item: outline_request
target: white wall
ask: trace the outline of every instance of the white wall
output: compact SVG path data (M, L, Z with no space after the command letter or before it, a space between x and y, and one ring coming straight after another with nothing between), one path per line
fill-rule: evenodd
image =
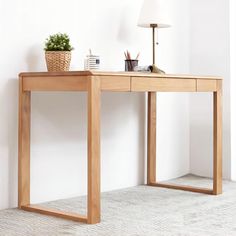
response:
M190 12L191 16L190 63L190 73L195 74L217 75L224 77L223 86L223 173L225 178L230 178L231 176L230 134L230 75L229 71L230 65L229 40L229 1L221 0L192 0ZM191 173L203 176L212 176L212 157L213 148L212 150L212 95L206 93L191 95L190 104L190 122L191 126L190 135L191 145L190 154L191 158L190 165Z
M230 80L231 86L231 94L230 92L231 100L231 144L232 142L231 149L231 176L232 180L236 180L236 146L234 145L236 138L236 96L235 92L236 84L236 36L236 1L234 0L230 0L230 66L231 64L230 72L231 82Z
M189 147L189 93L158 93L157 96L157 178L159 181L181 176L182 175L189 173L190 160L189 155L190 150ZM158 32L158 36L160 45L157 51L157 62L160 66L160 68L165 70L168 73L179 73L181 74L189 72L189 41L190 37L189 32L190 25L189 18L189 0L179 0L181 1L172 0L171 8L169 9L173 24L171 28L167 29L160 29Z
M151 60L151 31L136 26L138 16L142 0L86 0L73 0L69 1L63 0L40 1L22 0L0 0L0 40L1 45L0 72L0 208L15 207L17 203L17 115L18 89L17 74L22 71L45 71L43 48L43 42L50 33L65 32L70 35L75 49L73 53L72 69L76 70L83 69L83 60L89 48L101 56L103 70L124 70L123 51L128 48L134 53L141 51L140 64L148 64ZM31 194L32 202L46 201L80 195L86 193L86 95L74 93L34 93L32 97L32 129ZM145 94L115 93L103 93L102 98L102 191L132 186L143 183L144 179L145 135ZM159 180L178 176L189 172L189 125L188 98L187 94L170 95L158 94L158 161ZM188 0L181 0L181 4L173 0L173 17L176 22L174 27L160 32L160 44L158 58L160 67L171 73L188 73L189 24L188 17Z

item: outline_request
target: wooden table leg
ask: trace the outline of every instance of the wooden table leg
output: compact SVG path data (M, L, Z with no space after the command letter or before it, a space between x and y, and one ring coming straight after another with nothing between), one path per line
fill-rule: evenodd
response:
M156 92L148 92L148 134L147 157L147 184L149 185L155 183L156 183Z
M22 78L20 78L19 81L19 119L18 123L19 127L18 132L18 146L19 144L18 151L18 203L18 207L21 208L22 206L30 204L30 124L31 102L31 93L27 91L28 92L24 92L23 89L22 82Z
M213 181L213 194L217 195L222 193L222 81L217 81L217 91L213 93L214 113L213 124L214 128L213 135L214 139L213 156L214 160Z
M100 101L101 97L100 84L100 78L92 76L89 80L88 87L88 223L93 224L100 222Z
M18 151L19 149L18 158L19 156L18 165L18 206L23 210L29 211L71 220L79 222L94 224L100 222L100 92L100 79L97 77L93 77L89 78L88 93L88 212L87 217L79 214L47 208L39 205L31 205L30 202L30 135L31 91L23 91L23 78L21 77L19 81L19 144Z
M181 190L194 192L208 194L213 194L217 195L222 193L222 109L221 105L222 89L222 81L217 81L218 88L216 92L214 92L214 172L213 189L193 187L194 186L178 185L167 183L160 183L156 182L156 92L149 92L148 95L148 145L147 150L148 148L147 161L147 184L151 186L167 188Z

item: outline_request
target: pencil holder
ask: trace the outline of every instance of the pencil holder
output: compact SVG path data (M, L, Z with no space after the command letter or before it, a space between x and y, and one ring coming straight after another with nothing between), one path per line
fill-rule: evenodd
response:
M134 71L134 69L137 65L138 67L138 60L125 60L125 71Z

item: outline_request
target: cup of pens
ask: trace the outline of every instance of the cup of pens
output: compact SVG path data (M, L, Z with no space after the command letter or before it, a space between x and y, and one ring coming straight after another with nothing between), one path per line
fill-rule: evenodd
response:
M130 59L132 58L130 52L127 50L128 51L124 52L125 56L125 71L134 71L134 68L138 66L138 64L139 52L137 55L135 59Z

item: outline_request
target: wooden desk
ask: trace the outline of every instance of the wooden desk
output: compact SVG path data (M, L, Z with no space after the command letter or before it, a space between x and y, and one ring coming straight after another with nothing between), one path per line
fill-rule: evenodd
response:
M148 132L147 175L147 184L153 186L170 188L216 195L222 193L222 107L221 103L222 91L222 82L221 78L213 77L209 77L178 75L166 75L135 73L94 72L93 72L74 72L52 73L45 72L41 73L21 73L19 76L19 169L18 177L19 181L18 186L18 205L20 209L87 223L92 224L100 222L100 109L101 91L148 92ZM88 189L87 216L50 209L47 209L38 205L30 205L30 126L31 92L34 91L87 91L88 95ZM213 155L214 168L213 189L206 189L187 186L177 186L170 184L164 184L156 182L156 92L213 92L214 126L214 157Z

